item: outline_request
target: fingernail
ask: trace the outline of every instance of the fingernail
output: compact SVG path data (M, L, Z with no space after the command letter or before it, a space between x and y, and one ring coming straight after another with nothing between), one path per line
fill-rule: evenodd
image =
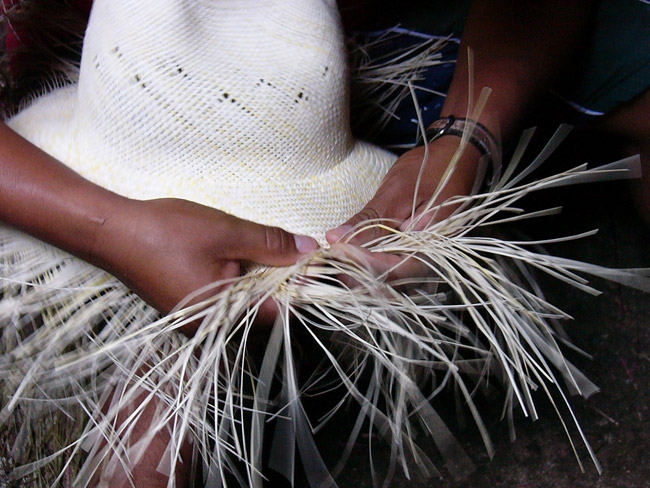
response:
M318 249L319 245L317 241L311 237L298 235L294 235L295 243L297 250L301 253L307 253L312 252Z
M338 235L337 240L339 240L346 235L350 233L351 233L354 228L352 225L346 224L342 225L335 229L335 233Z

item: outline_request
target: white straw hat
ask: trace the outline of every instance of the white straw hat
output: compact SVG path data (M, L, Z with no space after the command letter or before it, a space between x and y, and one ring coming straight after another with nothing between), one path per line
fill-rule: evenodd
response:
M42 96L9 123L13 128L93 182L130 198L180 197L205 204L246 219L323 239L324 232L350 217L370 199L396 156L354 138L350 132L346 55L335 1L316 0L240 0L179 2L175 0L138 1L98 0L94 4L85 39L78 84Z
M145 441L128 438L148 402L162 409L144 440L173 424L172 441L160 461L159 471L171 473L180 456L176 444L191 438L205 465L206 486L220 486L232 474L244 486L262 487L264 431L275 422L269 466L291 479L299 456L311 486L336 486L311 434L351 401L361 406L340 457L344 462L365 425L392 445L387 477L398 463L408 473L413 459L427 476L438 473L420 445L433 444L453 478L466 476L474 466L429 401L450 384L477 424L488 453L492 452L488 431L474 402L475 392L495 382L504 388L504 410L511 419L516 409L534 418L534 388L566 398L561 388L588 396L597 388L563 357L554 320L565 315L546 301L527 266L595 294L581 275L593 275L650 291L644 270L613 270L547 255L537 249L539 242L508 241L482 235L483 227L554 212L521 212L518 201L533 191L635 171L638 162L624 161L594 171L578 168L528 183L521 181L543 162L566 132L563 128L526 169L513 176L525 143L487 193L456 199L456 212L417 231L413 226L376 240L369 249L401 256L415 255L432 272L426 286L406 287L374 274L336 247L320 249L291 267L256 269L215 291L205 302L163 317L108 273L10 228L0 226L0 377L9 402L0 409L0 425L20 406L27 430L55 410L90 420L82 432L64 431L69 457L85 459L74 486L86 486L97 468L110 471L118 461L135 460L148 449ZM349 130L345 53L334 0L95 0L85 41L79 83L44 95L9 122L12 128L99 185L133 198L184 197L254 221L318 237L357 211L371 198L395 156L354 139ZM252 319L268 297L275 299L280 312L268 339L258 374L252 370L247 348ZM293 350L305 347L305 337L321 350L334 379L331 383L320 370L302 382ZM341 391L330 413L313 423L301 403L302 395ZM50 454L13 472L15 480L44 465ZM202 321L193 338L173 333L186 322ZM359 287L340 286L339 273L353 278ZM136 402L137 410L123 423L116 419ZM571 419L598 467L595 456L571 412ZM31 327L35 317L44 325Z

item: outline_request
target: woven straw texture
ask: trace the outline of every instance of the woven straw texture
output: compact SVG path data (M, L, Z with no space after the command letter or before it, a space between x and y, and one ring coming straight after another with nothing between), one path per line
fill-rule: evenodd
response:
M440 474L422 446L433 446L451 477L463 477L474 466L429 401L452 385L482 434L487 453L493 453L489 435L474 399L477 392L500 386L505 416L511 423L517 410L535 419L534 389L544 391L565 415L597 466L597 461L566 400L566 391L587 396L598 389L563 357L561 346L566 340L557 321L568 316L546 301L531 270L538 270L589 293L597 293L582 275L594 275L650 291L646 270L613 270L544 254L536 242L502 240L487 235L485 227L550 214L557 209L525 212L519 201L531 192L568 184L636 174L638 160L625 160L594 171L581 167L535 181L525 179L545 161L567 131L563 127L534 160L519 173L514 173L533 132L527 132L503 175L496 171L488 192L454 200L457 210L448 218L415 231L418 222L368 244L368 250L417 259L429 272L426 278L396 282L370 271L358 249L345 243L321 249L286 268L259 268L227 283L217 283L204 302L162 317L110 274L14 230L0 226L0 321L0 373L4 392L0 423L25 419L17 438L26 436L30 425L58 413L87 421L83 430L61 440L59 458L84 460L73 486L86 486L97 469L109 477L121 461L126 467L143 455L153 434L171 431L172 441L157 469L168 475L179 460L178 445L191 438L207 486L263 486L264 438L273 442L268 466L292 480L299 461L312 487L337 486L333 478L364 428L391 444L391 461L371 476L386 487L398 466L408 473L412 460L426 476ZM93 181L130 197L182 196L251 220L317 236L351 215L371 197L395 156L353 139L349 130L345 57L335 4L328 0L96 0L84 46L79 84L42 96L10 122L15 129ZM357 404L356 418L338 467L325 466L312 434L349 403ZM280 314L264 342L264 351L254 359L254 321L261 302L274 298ZM340 391L327 415L314 420L302 406L304 396ZM147 404L159 412L142 440L129 438ZM300 355L316 349L322 358L319 369L299 371ZM40 471L54 456L14 469L14 479ZM200 324L194 338L183 337L176 330L197 320ZM353 288L341 276L351 278L360 286ZM16 464L31 461L16 455ZM456 156L447 171L453 173Z
M98 1L94 7L84 43L79 85L59 90L37 101L10 123L15 129L89 179L124 196L146 199L165 196L186 198L250 220L317 237L355 213L370 199L395 157L381 149L353 139L349 127L349 107L345 53L335 2L293 0L255 1Z

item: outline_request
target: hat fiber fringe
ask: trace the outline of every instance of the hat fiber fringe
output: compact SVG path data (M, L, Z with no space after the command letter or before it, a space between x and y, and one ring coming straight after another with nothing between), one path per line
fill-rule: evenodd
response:
M402 232L371 221L360 224L354 231L380 226L389 233L366 245L366 249L417 260L430 272L427 278L394 280L371 270L364 255L346 241L320 249L289 268L255 268L240 278L213 284L195 294L211 291L209 300L180 308L163 317L114 277L66 253L8 227L0 226L0 375L3 391L0 422L15 433L15 446L21 445L31 427L40 423L55 430L66 419L81 429L60 429L51 440L48 433L37 429L30 445L41 453L12 450L12 479L29 480L35 486L86 486L99 469L107 476L121 464L128 469L142 455L155 435L164 431L172 438L157 470L172 475L184 441L191 441L207 486L262 486L266 465L292 480L300 461L311 486L336 486L335 480L362 431L382 439L391 445L390 461L381 471L371 463L373 483L387 487L397 468L412 476L413 463L426 476L439 475L440 460L453 478L465 477L475 467L431 402L443 391L453 388L477 425L489 456L493 451L490 436L475 400L476 393L498 387L503 390L503 416L512 427L515 411L536 419L534 390L542 390L552 403L575 451L583 443L598 470L598 461L569 404L566 393L590 396L598 388L564 357L563 347L572 347L558 322L570 316L547 301L534 275L541 272L588 293L598 294L586 278L594 276L650 292L649 269L619 270L552 256L540 249L541 245L585 237L591 233L532 241L492 237L498 225L557 213L559 209L525 212L518 202L529 193L569 184L638 176L639 159L630 158L592 170L583 166L532 181L526 178L546 159L568 131L563 126L528 167L516 172L532 133L528 130L503 175L496 167L488 190L431 207L421 218L430 220L423 230L415 230L417 218ZM314 435L351 404L356 406L356 416L338 463L331 467L321 458ZM273 298L280 309L272 329L261 332L253 325L261 302ZM376 75L402 89L397 99L411 93L417 77L407 77L401 65L395 72ZM130 438L148 406L156 411L149 434L141 439ZM312 396L333 402L324 415L314 418L304 405ZM190 339L177 332L185 325L199 322L198 332ZM449 205L456 209L448 218L436 222L430 217ZM315 367L304 365L317 350L321 361ZM270 442L272 455L266 459L261 447ZM455 157L446 176L453 174Z
M504 390L504 414L511 422L515 410L536 419L533 391L541 388L555 405L566 432L575 431L598 469L598 463L563 391L587 397L598 389L564 357L560 346L566 341L556 322L569 316L545 300L532 275L541 271L588 293L597 294L584 276L596 276L650 292L649 270L616 270L544 254L538 245L583 237L588 234L528 242L491 238L484 231L499 224L554 213L557 209L526 213L515 205L521 198L535 191L584 181L630 176L638 171L638 159L630 158L595 170L581 167L526 183L508 173L493 183L490 192L447 200L442 206L462 204L448 219L430 224L423 230L393 231L369 244L367 250L415 258L431 270L431 276L417 285L374 275L350 245L343 243L323 248L290 267L257 269L240 278L215 284L212 298L161 317L112 276L41 242L3 226L0 241L3 294L0 311L3 322L1 369L7 401L1 417L6 422L19 405L40 405L27 413L33 421L56 410L90 419L80 439L68 439L67 451L81 457L86 448L91 453L76 482L83 487L103 459L114 455L126 465L147 442L128 447L128 435L146 405L154 401L159 411L157 429L172 428L173 446L161 468L175 465L182 440L191 438L206 467L204 474L212 483L223 483L233 475L244 485L261 486L261 448L270 420L277 424L274 443L286 443L282 453L268 462L281 472L292 477L296 447L312 486L335 486L331 473L318 454L313 435L349 402L358 404L358 417L342 455L342 464L363 428L391 442L391 462L385 474L373 473L375 481L401 467L408 475L410 458L429 476L439 472L425 454L424 445L431 441L445 462L445 468L454 478L465 476L473 465L430 402L445 388L454 384L480 431L488 454L493 453L488 433L474 400L475 391L497 381ZM261 363L248 356L257 333L253 324L259 304L272 297L281 311L269 334ZM324 418L311 420L302 405L303 398L339 389L341 398ZM307 337L322 354L324 364L305 378L298 375L298 353ZM199 320L201 325L192 339L176 333L181 326ZM130 408L134 413L125 423L115 424L117 413ZM40 462L15 469L18 477L42 466ZM369 222L359 226L357 231L380 224ZM350 278L359 285L350 289L345 278ZM114 391L109 410L105 406L110 392ZM423 431L429 441L414 436Z

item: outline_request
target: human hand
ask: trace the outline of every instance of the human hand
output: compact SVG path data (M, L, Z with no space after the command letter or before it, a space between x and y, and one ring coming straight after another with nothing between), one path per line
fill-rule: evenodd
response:
M460 137L447 136L438 139L431 143L427 152L424 146L417 147L403 154L395 163L387 174L375 195L362 210L340 226L327 232L326 237L330 244L337 242L352 231L358 223L369 220L379 222L391 228L404 230L409 223L412 215L418 216L423 212L433 195L460 143ZM480 155L479 151L471 145L467 145L461 155L454 173L433 203L438 204L453 196L469 194L473 186ZM368 242L386 232L377 226L355 235L350 242L357 244ZM440 221L453 211L453 206L438 210L433 218ZM427 219L422 219L415 228L420 229L427 225ZM424 164L416 198L414 198L418 177Z
M114 217L106 221L93 252L99 265L116 276L147 302L163 313L168 312L189 294L204 286L217 281L237 277L242 271L242 263L249 262L278 266L292 265L303 255L318 248L317 242L309 237L293 235L279 228L265 226L241 219L217 210L185 200L168 198L153 200L125 200L123 208L117 209ZM262 314L272 314L273 304L266 304Z
M404 231L411 222L411 217L421 215L427 209L452 158L458 149L461 139L454 136L444 136L431 143L426 151L424 146L417 147L401 155L387 174L375 195L362 210L340 226L327 232L326 237L329 243L334 244L354 232L356 224L369 220L382 223L386 227ZM433 203L438 205L453 196L469 194L473 187L481 154L473 145L468 145L461 154L454 172L445 185L437 195ZM384 273L390 279L400 279L430 274L422 263L401 256L363 251L363 265L377 275ZM436 209L434 213L426 214L414 224L414 230L420 230L433 220L439 221L449 216L456 207L450 205ZM358 245L370 242L388 231L378 226L370 226L369 228L353 235L349 242ZM414 199L418 178L422 171L416 199ZM353 259L360 260L360 256L357 252Z

